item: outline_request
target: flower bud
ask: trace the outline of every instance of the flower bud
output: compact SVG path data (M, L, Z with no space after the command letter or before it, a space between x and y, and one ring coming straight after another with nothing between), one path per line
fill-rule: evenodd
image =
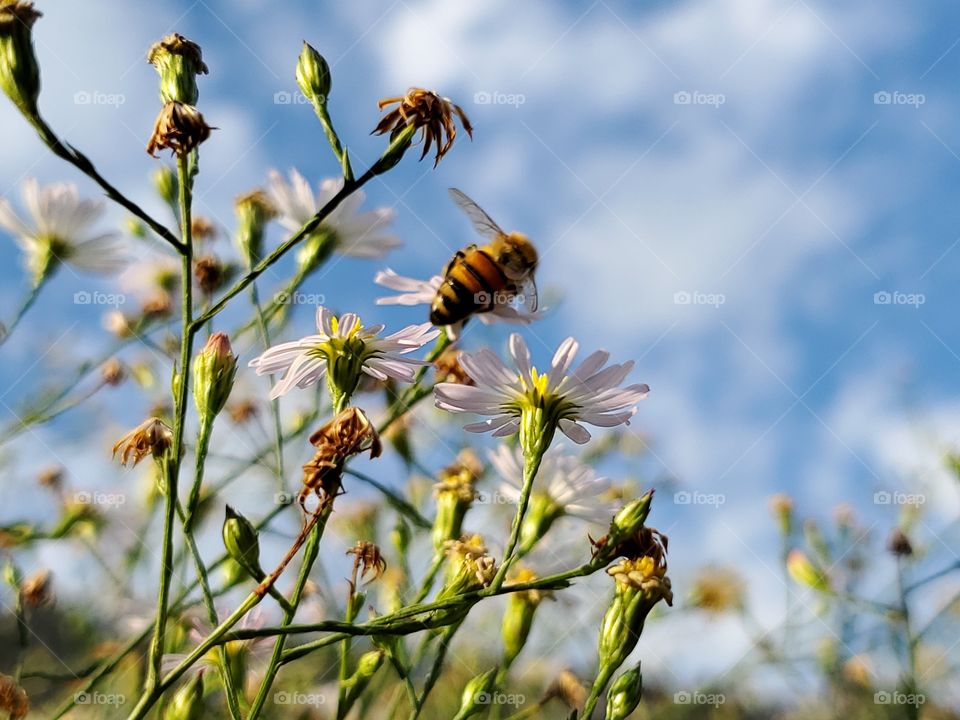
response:
M297 82L305 97L315 104L325 105L331 89L331 76L329 67L323 56L305 41L296 66L296 76Z
M199 720L205 716L205 709L203 699L204 690L203 677L203 671L196 673L193 678L179 689L174 696L165 714L165 720Z
M489 707L489 695L493 689L497 667L471 678L465 686L461 698L461 704L454 720L466 720Z
M225 518L222 528L222 534L224 545L230 557L234 560L251 576L258 581L265 577L259 561L260 551L257 532L253 525L241 514L234 510L231 506L226 505Z
M639 662L635 667L620 675L613 683L608 693L606 715L607 720L626 720L639 704L642 692L642 677Z
M910 557L914 552L912 544L906 534L899 528L895 528L888 539L887 549L894 555L898 557Z
M398 515L397 521L390 533L390 539L400 557L406 557L408 550L411 537L411 530L409 525L402 517Z
M193 391L195 403L202 422L211 422L222 410L226 403L234 383L237 367L237 358L233 353L227 334L220 332L212 334L203 349L196 355L193 364Z
M202 60L202 49L195 43L176 33L172 33L156 43L149 50L147 59L157 70L160 77L160 96L163 103L175 101L194 106L198 102L197 74L208 74L208 69Z
M161 198L169 205L175 205L178 201L178 180L175 172L168 166L164 164L159 166L153 174L152 178L154 187Z
M457 538L461 535L463 521L476 496L474 484L479 474L479 470L475 463L459 459L439 473L439 482L433 487L437 505L436 514L431 534L434 550L440 550L446 542Z
M373 175L378 175L388 171L397 165L411 145L414 137L418 129L415 124L405 125L396 135L391 135L391 141L387 148L370 170Z
M508 595L507 607L504 613L501 630L504 650L502 663L505 668L511 665L524 646L528 638L536 611L540 603L547 595L542 590L530 590L513 592ZM525 583L534 580L537 576L532 572L525 569L517 573L514 582L519 583Z
M299 272L303 274L311 272L322 265L332 254L336 246L336 234L325 228L321 227L306 238L296 253L296 260Z
M235 208L237 219L237 230L236 241L240 254L248 268L256 264L262 257L263 238L266 223L276 216L276 211L264 192L260 190L255 190L238 197L235 202Z
M40 89L40 73L32 43L32 26L42 14L34 9L33 3L22 0L0 0L0 86L7 95L23 114L30 118L38 117L37 102Z
M787 536L791 534L793 523L793 502L792 498L784 493L778 493L769 499L770 508L778 523L782 535Z
M796 582L818 591L826 591L830 590L829 579L826 574L812 563L805 553L798 549L790 550L787 559L787 567L789 575Z
M352 676L346 680L345 684L349 690L350 704L364 692L373 677L382 665L385 655L384 650L380 649L370 651L362 655L358 661L357 668Z

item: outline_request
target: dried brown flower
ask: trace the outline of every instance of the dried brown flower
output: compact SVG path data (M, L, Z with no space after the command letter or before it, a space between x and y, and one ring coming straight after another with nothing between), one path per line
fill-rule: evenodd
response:
M111 386L117 386L125 379L125 370L123 365L118 358L109 358L101 367L101 376L104 383Z
M215 224L207 217L198 215L191 218L191 235L194 240L205 241L215 239L218 233Z
M239 425L244 424L256 417L259 413L259 409L255 402L249 398L245 398L231 404L226 408L232 422Z
M434 363L436 370L436 382L443 382L454 383L464 385L474 385L473 379L468 375L459 362L459 350L452 348L448 348L442 352Z
M360 579L364 579L369 572L373 574L370 582L381 577L387 568L387 564L381 553L380 548L372 542L358 540L354 546L345 553L355 555L352 575L353 579L351 584L355 584L358 572Z
M708 613L719 614L727 611L743 609L744 599L744 584L742 579L732 568L707 567L702 570L694 580L690 595L690 601L692 605Z
M152 455L156 458L160 457L171 447L173 440L173 434L171 430L163 421L156 417L151 417L121 438L114 446L112 452L114 458L119 457L120 463L125 466L129 464L136 465L148 455Z
M24 604L29 607L35 608L47 605L52 602L53 596L51 585L51 580L52 576L49 570L44 569L37 572L24 580L20 586L20 593Z
M356 454L369 451L371 459L378 457L382 451L382 446L376 430L360 408L350 407L342 411L310 436L309 440L317 449L315 456L304 467L304 486L298 498L302 508L308 494L313 490L321 499L321 505L331 501L340 492L340 481L345 461Z
M0 673L0 708L6 712L12 720L19 720L27 715L29 708L29 699L27 694L11 676Z
M65 471L63 467L59 465L51 465L41 470L37 476L37 483L43 487L57 490L61 487Z
M900 528L895 528L891 533L887 545L888 550L894 555L900 557L908 557L912 555L914 551L911 542L904 532Z
M568 709L578 709L582 707L587 697L587 690L573 672L569 670L562 670L548 688L541 704L555 698L560 700Z
M390 132L392 140L400 131L411 125L421 131L423 146L421 160L429 153L431 146L435 144L435 168L443 156L451 149L457 133L454 116L459 117L464 130L472 139L472 125L463 110L447 98L441 97L438 93L420 88L410 88L406 95L384 98L379 101L378 105L381 110L390 105L397 105L385 114L372 133L381 134Z
M209 137L211 130L216 129L207 125L202 115L195 107L176 101L170 101L163 106L156 120L154 130L146 148L148 153L155 157L158 150L169 149L176 155L185 156Z
M223 286L229 275L228 271L223 262L213 255L207 255L197 259L194 264L194 276L198 286L204 294L210 295Z
M158 291L143 301L141 309L144 318L160 318L165 317L171 313L173 304L172 299L168 293L162 291Z

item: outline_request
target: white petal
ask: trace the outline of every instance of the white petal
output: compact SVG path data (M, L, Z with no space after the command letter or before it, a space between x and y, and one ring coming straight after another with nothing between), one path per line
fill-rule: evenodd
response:
M574 442L581 445L587 443L591 437L590 433L582 426L568 419L561 419L559 422L559 429L569 438Z

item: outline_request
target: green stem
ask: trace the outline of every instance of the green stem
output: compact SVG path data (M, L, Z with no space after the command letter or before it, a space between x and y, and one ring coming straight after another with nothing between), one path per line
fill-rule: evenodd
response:
M600 669L591 689L584 707L581 717L585 720L589 720L601 695L614 672L615 668L609 665L606 665Z
M280 484L279 491L283 491L283 484L285 476L283 452L283 432L279 406L279 398L274 398L270 404L274 428L274 446L276 457L277 478ZM260 301L256 282L250 285L251 303L254 307L261 336L265 347L270 347L271 342L268 324Z
M291 624L302 597L303 591L319 551L319 547L327 521L333 509L333 502L328 502L324 507L319 517L319 521L314 523L304 548L304 553L298 578L290 599L291 609L284 611L281 627L286 627ZM250 710L247 720L256 720L262 710L268 694L279 671L287 635L282 634L277 636L271 656L262 682Z
M153 218L101 176L89 158L72 146L61 141L45 121L38 116L30 119L41 139L54 154L73 165L99 185L104 191L108 198L120 205L145 223L159 236L182 254L188 251L188 240L181 241L167 228Z
M447 651L454 635L462 624L462 620L449 626L443 631L437 652L430 670L424 682L424 687L410 716L410 720L417 720L429 695L440 676Z
M339 206L341 202L377 175L370 168L360 178L350 182L345 182L343 187L298 231L272 251L220 297L211 307L194 321L194 326L200 328L223 310L231 299L244 290L291 249L307 237Z
M194 479L185 509L184 532L192 532L196 512L199 504L207 454L213 425L213 417L203 417L200 422L195 449L195 470Z
M514 554L518 543L522 527L523 520L526 513L536 477L546 448L545 447L534 450L526 456L524 466L524 482L517 508L512 524L509 538L504 551L504 555L501 565L488 590L490 594L497 592L503 584L510 567L516 558Z
M174 381L175 401L174 440L165 464L166 470L166 502L162 539L160 585L157 602L157 612L150 652L150 659L144 697L159 684L161 664L164 650L169 597L173 566L173 530L176 513L179 472L181 464L189 382L189 369L194 333L192 318L192 247L191 224L192 180L187 155L179 155L178 160L179 196L181 215L181 230L184 241L181 245L182 330L179 368Z
M1 328L2 332L0 336L0 345L4 344L12 334L24 316L38 298L41 290L51 275L46 272L31 288L24 297L14 316L6 325Z

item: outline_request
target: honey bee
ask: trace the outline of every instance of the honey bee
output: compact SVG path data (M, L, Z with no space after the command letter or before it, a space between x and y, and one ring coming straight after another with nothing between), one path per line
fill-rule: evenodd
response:
M534 276L538 261L537 251L528 238L519 232L506 233L472 200L458 189L452 187L449 191L454 201L466 214L479 234L489 239L487 244L480 246L472 244L456 253L445 268L442 282L432 302L429 317L431 323L438 326L452 325L467 319L471 314L495 311L498 306L521 305L526 312L534 312L537 307L537 294Z

